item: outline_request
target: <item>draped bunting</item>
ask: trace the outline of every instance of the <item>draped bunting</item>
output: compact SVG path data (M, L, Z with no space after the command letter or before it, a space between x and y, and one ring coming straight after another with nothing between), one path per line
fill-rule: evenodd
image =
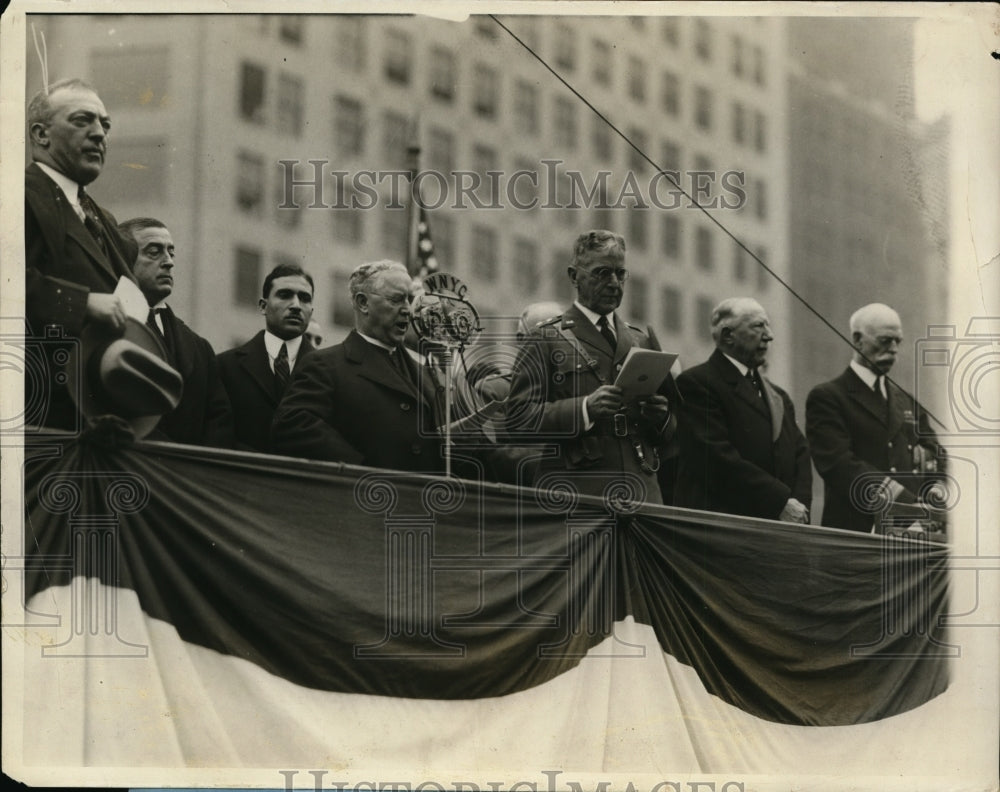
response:
M244 764L295 759L310 745L314 762L350 762L370 736L352 726L371 717L415 719L427 730L392 736L398 756L426 757L432 737L443 729L476 734L486 706L512 715L529 700L534 708L603 669L661 702L643 737L666 762L681 762L689 772L714 772L712 757L733 756L687 714L699 708L737 708L727 718L785 734L828 733L827 727L875 722L923 706L948 688L948 643L939 626L947 600L947 549L934 544L582 497L566 489L543 491L158 443L111 449L47 434L30 440L25 460L25 597L31 613L67 616L58 640L25 653L39 720L26 719L25 740L35 751L80 753L81 761ZM149 705L169 713L171 740L156 739L163 721L114 706L93 680L67 692L64 667L52 658L101 657L77 673L162 688ZM552 767L572 756L600 770L614 754L607 719L592 738L575 708L572 723L581 739L569 753L537 733L532 741ZM612 692L597 685L587 705L610 719ZM318 713L332 702L351 717L335 726ZM291 723L285 752L274 746L274 723ZM102 735L92 711L101 705L117 727ZM337 731L301 735L303 717ZM570 711L546 710L545 720L559 723ZM129 720L141 733L126 738L119 722ZM515 729L531 735L522 713ZM253 724L270 734L266 749Z

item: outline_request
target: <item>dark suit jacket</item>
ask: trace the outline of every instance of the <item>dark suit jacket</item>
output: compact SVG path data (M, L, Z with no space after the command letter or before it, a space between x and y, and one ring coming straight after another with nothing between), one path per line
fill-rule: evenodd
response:
M218 354L217 359L219 376L228 395L232 409L236 448L267 453L271 453L270 429L278 402L275 391L274 375L270 367L264 339L264 331L262 330L244 345ZM312 348L303 342L300 346L295 366L297 372Z
M297 365L287 390L276 412L272 429L272 445L276 453L376 467L425 472L443 472L442 441L435 428L440 425L436 384L429 369L409 360L420 387L405 380L393 367L386 352L364 340L355 330L340 344L313 352L302 365Z
M219 376L215 353L208 341L197 334L173 314L168 305L162 315L170 362L183 377L183 392L180 402L175 410L161 419L150 439L166 439L174 442L219 447L232 447L234 440L233 416L228 396Z
M602 497L613 482L630 478L645 491L642 500L661 504L662 499L655 472L643 469L633 444L639 442L647 468L655 467L657 456L663 452L677 425L673 412L665 426L655 427L639 416L637 410L630 411L627 437L616 436L612 418L599 420L589 429L583 428L582 409L585 399L601 385L613 383L629 350L634 346L653 350L657 346L646 332L615 317L617 344L614 353L592 322L573 304L561 315L539 325L522 344L514 369L506 412L508 441L521 444L531 441L557 443L560 455L541 458L535 478L537 483L544 486L546 476L559 471L570 471L573 484L581 493ZM677 399L670 376L661 389L675 408ZM562 330L576 338L579 345L568 340Z
M897 500L913 503L921 486L938 477L933 474L925 474L914 462L914 450L919 456L921 446L944 468L942 452L922 407L907 393L887 379L889 409L887 414L872 391L849 366L838 378L814 387L808 396L806 408L806 428L816 468L824 480L825 495L822 525L866 532L872 530L874 513L856 508L851 501L851 486L862 476L891 476L908 489Z
M30 337L45 338L43 353L50 361L57 349L67 351L73 348L73 343L58 344L57 338L78 339L85 320L87 298L90 292L112 293L120 277L132 278L130 264L135 258L135 245L120 234L114 217L99 207L100 220L107 243L107 253L103 252L74 210L60 188L33 162L25 171L25 250L26 260L25 285L26 315ZM61 428L73 428L78 422L78 413L65 387L54 382L59 366L51 366L41 377L25 377L27 417L29 421Z
M764 378L766 401L760 398L755 388L720 351L716 350L707 361L686 371L678 377L677 385L684 400L679 421L680 455L674 502L677 506L771 519L777 518L789 498L793 497L808 507L811 502L812 473L806 440L795 422L793 403L785 392Z

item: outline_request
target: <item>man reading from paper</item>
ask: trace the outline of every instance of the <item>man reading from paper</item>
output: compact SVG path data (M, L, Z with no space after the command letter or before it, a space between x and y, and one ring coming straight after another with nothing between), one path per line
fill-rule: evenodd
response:
M578 297L567 310L532 329L524 340L514 368L507 410L507 431L512 442L522 444L529 440L557 445L559 454L542 457L532 484L539 487L556 486L568 480L580 493L604 497L625 495L631 499L663 503L656 477L660 455L673 436L676 423L667 394L673 392L673 383L667 372L657 393L640 400L630 400L614 382L631 348L653 349L657 346L649 333L625 321L618 313L628 275L625 265L626 245L622 236L607 230L592 230L578 237L567 273Z

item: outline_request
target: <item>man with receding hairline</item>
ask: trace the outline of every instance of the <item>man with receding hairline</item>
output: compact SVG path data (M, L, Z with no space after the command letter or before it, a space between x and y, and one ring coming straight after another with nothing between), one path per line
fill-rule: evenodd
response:
M854 351L847 369L839 377L815 387L808 396L806 408L806 428L816 468L824 480L823 525L863 532L873 531L875 519L869 504L859 504L857 492L852 498L852 488L864 477L881 478L886 502L915 503L920 492L935 481L944 465L943 453L930 426L927 414L916 400L887 377L895 362L903 337L900 318L896 311L883 303L873 303L856 310L849 324Z
M135 256L134 245L119 233L115 219L98 205L85 189L99 177L105 164L111 120L95 89L80 79L60 80L34 96L28 106L27 119L32 162L25 172L26 319L33 337L48 337L49 351L59 336L69 340L65 346L67 353L87 323L102 326L112 333L124 332L126 315L122 302L113 293L120 277L131 279L130 266ZM25 376L25 404L28 415L47 426L69 429L78 425L79 414L58 373L53 371L47 382Z
M808 523L811 498L812 474L806 441L795 421L793 404L787 393L760 374L773 337L767 314L757 301L745 297L724 299L712 312L711 328L716 347L708 361L685 371L676 382L683 398L679 421L680 455L673 505L796 523Z

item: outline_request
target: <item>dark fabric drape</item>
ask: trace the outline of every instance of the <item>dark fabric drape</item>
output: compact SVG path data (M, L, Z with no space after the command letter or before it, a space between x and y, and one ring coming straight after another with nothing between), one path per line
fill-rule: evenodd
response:
M84 574L135 591L146 614L173 624L184 640L251 661L294 683L323 690L433 699L497 697L545 683L574 666L627 615L652 626L664 651L694 668L709 692L758 717L791 724L834 725L865 722L915 708L947 688L947 646L938 624L946 606L947 552L943 546L659 507L605 507L596 499L393 472L154 443L113 449L42 435L30 441L24 469L26 516L26 597Z

